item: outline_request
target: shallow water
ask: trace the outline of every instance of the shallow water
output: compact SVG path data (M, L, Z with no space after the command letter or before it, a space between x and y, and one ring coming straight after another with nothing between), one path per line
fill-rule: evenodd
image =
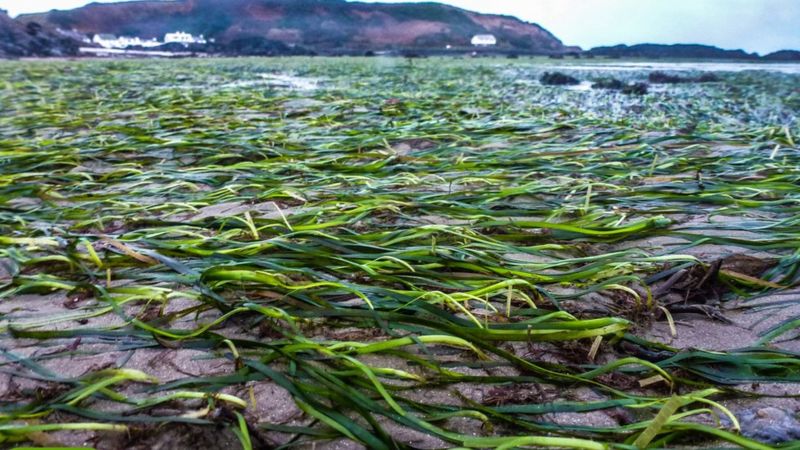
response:
M259 75L270 85L298 90L314 90L318 88L320 83L320 79L295 76L287 74L270 74L268 73Z
M575 91L590 91L592 88L593 82L589 81L581 81L578 85L565 86L566 90L567 89Z
M737 415L741 425L741 431L744 436L764 442L774 444L778 444L795 440L800 439L800 423L792 412L772 407L763 408L739 411ZM722 422L727 424L727 419Z
M240 80L225 84L223 88L236 88L257 86L262 85L293 90L304 91L309 91L318 89L321 83L321 80L314 78L301 77L288 74L276 73L263 73L259 75L260 79L250 80Z

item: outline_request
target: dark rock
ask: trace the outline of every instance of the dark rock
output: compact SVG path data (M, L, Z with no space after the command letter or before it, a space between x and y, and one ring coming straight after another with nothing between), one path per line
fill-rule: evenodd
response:
M716 74L708 72L704 73L697 77L684 77L673 75L658 71L649 74L648 79L649 83L660 84L696 83L720 82L722 80Z
M545 85L574 85L581 84L579 80L571 76L564 74L560 72L547 72L540 77L540 82Z
M688 82L688 79L679 76L673 75L668 74L660 71L649 73L648 80L650 83L659 84L675 84Z
M721 80L717 75L713 73L707 72L696 78L696 81L700 83L716 82L720 82Z
M603 78L595 81L592 86L593 89L618 90L622 90L626 85L621 81L617 79L613 78Z
M633 83L628 85L627 85L621 89L621 93L629 95L647 95L649 86L647 83Z
M643 95L647 94L649 85L646 83L633 83L627 84L617 79L611 78L607 78L596 80L592 86L593 89L615 90L627 95Z

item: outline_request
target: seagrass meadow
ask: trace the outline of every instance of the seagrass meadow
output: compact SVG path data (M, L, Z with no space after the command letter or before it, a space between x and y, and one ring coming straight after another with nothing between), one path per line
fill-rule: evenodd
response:
M765 70L721 71L712 82L651 85L646 95L539 84L539 77L557 63L526 59L452 59L316 58L312 59L205 59L173 61L21 61L0 63L0 447L390 449L433 448L563 448L588 449L703 448L789 449L800 446L800 348L797 329L800 324L800 74ZM585 82L610 75L628 83L648 80L647 68L611 69L558 61L559 69Z

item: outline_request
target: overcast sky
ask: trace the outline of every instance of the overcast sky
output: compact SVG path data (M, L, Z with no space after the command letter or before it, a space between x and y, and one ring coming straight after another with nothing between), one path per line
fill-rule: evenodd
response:
M515 15L525 20L538 23L548 29L567 44L589 48L600 45L629 44L645 42L664 43L699 43L715 45L726 48L741 48L762 53L788 48L800 50L800 0L451 0L442 2L477 11ZM89 2L85 0L0 0L0 7L14 15L25 12L35 12L76 7Z

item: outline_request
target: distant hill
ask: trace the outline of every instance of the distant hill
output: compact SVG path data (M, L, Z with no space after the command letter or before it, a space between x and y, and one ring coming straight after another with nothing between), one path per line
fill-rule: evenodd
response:
M176 0L172 1L136 1L105 4L93 3L78 9L20 16L19 21L42 23L88 34L103 33L138 36L145 38L161 37L166 33L180 30L213 38L221 50L235 53L243 45L265 46L275 49L305 48L322 53L341 50L372 51L399 49L443 49L447 46L468 47L473 36L479 34L494 34L498 40L497 49L529 53L552 54L580 51L578 47L568 47L541 26L508 16L481 14L437 3L410 3L384 4L349 2L342 0Z
M766 55L762 58L766 60L777 61L800 61L800 51L790 50L783 50L775 52Z
M637 45L619 45L593 48L587 52L589 55L616 58L646 58L650 59L669 58L704 59L727 59L750 60L759 59L759 55L754 53L748 53L742 50L727 50L712 46L695 44L676 44L672 45L652 44L639 44Z
M80 46L79 42L58 32L53 27L34 23L24 24L10 18L5 11L0 10L0 58L7 58L41 56L69 56L76 55Z

